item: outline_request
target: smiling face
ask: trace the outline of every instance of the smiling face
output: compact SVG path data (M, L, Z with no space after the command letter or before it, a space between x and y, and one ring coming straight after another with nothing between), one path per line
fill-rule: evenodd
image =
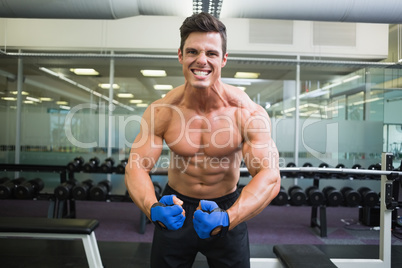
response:
M225 66L227 61L227 54L222 55L222 42L220 34L217 32L194 32L189 35L184 44L183 51L179 49L178 53L179 61L183 67L183 73L187 83L189 83L192 87L200 89L211 87L214 83L220 79L221 75L221 68Z

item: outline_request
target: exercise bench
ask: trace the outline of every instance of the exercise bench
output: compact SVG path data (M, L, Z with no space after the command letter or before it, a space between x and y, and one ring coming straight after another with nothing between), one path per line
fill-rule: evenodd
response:
M273 250L276 255L285 268L336 268L337 266L333 263L329 257L314 245L307 245L304 244L300 245L274 245Z
M94 231L99 225L98 221L93 219L49 218L38 218L32 217L28 218L24 217L0 217L0 237L21 237L49 239L57 239L68 240L81 239L84 247L88 263L90 268L99 268L103 267Z

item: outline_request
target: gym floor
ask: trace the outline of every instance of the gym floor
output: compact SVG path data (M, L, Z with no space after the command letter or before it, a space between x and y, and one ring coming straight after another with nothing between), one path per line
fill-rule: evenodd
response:
M283 207L277 206L269 206L259 215L248 222L251 247L251 257L256 258L275 258L272 248L277 244L315 244L331 258L356 258L373 259L378 258L379 231L374 228L360 224L358 220L358 208L338 207L327 208L327 217L328 237L321 237L318 230L309 226L311 207L305 206L298 207L290 206ZM150 249L152 239L153 225L148 223L144 234L139 234L140 218L139 211L133 203L81 201L76 203L76 218L93 218L99 220L100 225L95 231L102 260L104 267L149 267ZM16 238L0 238L0 258L2 267L75 267L88 267L84 249L81 241L69 241ZM48 201L0 200L0 216L12 216L47 217ZM402 241L395 232L392 238L392 267L402 267ZM193 268L208 267L203 256L198 255Z

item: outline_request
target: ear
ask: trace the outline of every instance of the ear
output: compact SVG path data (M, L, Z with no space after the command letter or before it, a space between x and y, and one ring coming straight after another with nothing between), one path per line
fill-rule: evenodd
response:
M223 58L221 66L222 68L225 67L226 63L227 63L228 53L226 53Z
M179 47L178 52L178 59L181 64L183 63L183 55L181 50Z

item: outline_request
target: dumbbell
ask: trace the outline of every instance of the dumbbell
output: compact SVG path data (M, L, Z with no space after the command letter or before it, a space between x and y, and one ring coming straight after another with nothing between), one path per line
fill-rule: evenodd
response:
M343 187L341 190L341 192L343 196L344 204L345 206L354 207L359 206L361 203L362 199L361 195L358 191L354 190L350 187Z
M118 164L116 168L117 172L117 173L122 174L126 173L125 172L125 168L128 162L128 159L123 159L125 160L121 160L119 166Z
M93 181L90 179L86 179L88 180L83 181L79 184L74 186L73 190L72 191L72 197L76 200L84 200L88 199L90 190L93 186Z
M4 177L0 178L0 184L6 183L4 182L11 180L7 177Z
M285 171L284 173L284 177L294 178L298 176L297 172L289 172ZM286 166L286 167L291 168L296 167L295 163L291 162L289 162Z
M365 177L365 175L363 174L355 174L351 177L354 177L358 179L361 179ZM352 166L352 169L363 169L363 168L360 164L356 164Z
M381 163L376 163L378 164L373 164L368 167L368 170L381 170ZM379 175L374 175L370 174L367 176L371 179L379 179L382 177Z
M17 185L14 191L14 197L18 199L31 199L35 196L44 188L44 184L43 180L39 178L38 178L33 179L28 181L24 181L24 182L18 185Z
M379 201L379 195L367 187L362 187L358 189L358 191L360 194L362 198L362 205L368 207L373 207L377 205Z
M86 172L89 172L94 171L98 168L99 162L100 164L99 158L95 157L91 158L87 163L85 163L83 167Z
M343 173L335 173L335 174L334 176L338 178L346 178L347 176L347 174ZM344 169L345 167L345 165L341 163L337 165L336 164L336 168L340 169Z
M331 177L331 173L327 172L322 172L324 173L317 173L316 176L322 178L329 178ZM329 165L326 163L321 163L319 166L319 168L324 168L322 169L329 168Z
M314 173L312 172L303 172L305 173L301 173L300 176L301 177L313 178L314 177ZM313 167L313 165L311 163L307 162L303 164L303 167Z
M283 186L281 186L280 190L277 196L272 200L272 204L275 205L282 206L287 204L288 202L288 195Z
M21 177L11 180L6 180L1 184L0 185L0 199L7 199L12 197L16 186L24 182L25 180L26 179Z
M57 199L62 200L66 200L72 198L72 190L73 188L76 184L76 180L74 179L62 183L55 188L54 190L54 194Z
M97 185L92 187L90 190L90 198L91 200L100 201L105 201L109 193L112 189L112 185L110 181L108 180L102 180L104 181L100 181Z
M323 188L323 192L325 196L327 205L330 206L337 206L341 205L343 201L343 197L341 192L337 190L332 186L327 186Z
M288 190L288 194L290 197L290 204L296 206L300 206L305 204L307 199L306 195L300 186L295 185L295 186L290 187Z
M309 186L305 191L305 192L307 196L308 204L315 207L324 205L325 203L325 197L324 193L315 186Z
M79 171L82 167L85 161L83 157L79 156L81 157L77 157L72 161L67 164L67 169L72 172L75 171Z
M102 163L100 167L101 167L102 172L108 173L106 172L111 172L113 168L115 162L113 158L111 157L108 158L107 157L103 163Z

